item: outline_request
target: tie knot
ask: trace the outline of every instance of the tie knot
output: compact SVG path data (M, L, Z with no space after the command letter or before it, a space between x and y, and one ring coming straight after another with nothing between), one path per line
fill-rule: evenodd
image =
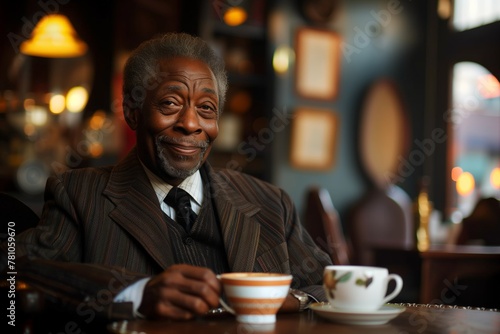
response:
M190 195L184 190L180 188L176 187L175 187L170 190L165 199L165 201L167 204L175 209L182 209L186 207L190 208Z

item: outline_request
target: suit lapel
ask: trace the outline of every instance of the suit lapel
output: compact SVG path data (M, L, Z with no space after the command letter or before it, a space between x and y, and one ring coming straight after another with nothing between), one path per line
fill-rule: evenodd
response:
M208 164L205 164L211 179L212 194L214 197L214 202L219 216L223 238L230 268L234 272L253 271L254 266L259 243L260 225L251 219L261 209L247 201L227 183L223 176L213 171Z
M143 247L148 254L156 261L161 268L166 268L174 263L174 260L168 237L168 230L156 195L144 170L137 157L135 148L133 149L124 160L113 169L108 185L103 193L115 204L115 208L109 213L109 217L124 229L130 233L131 237L136 239Z

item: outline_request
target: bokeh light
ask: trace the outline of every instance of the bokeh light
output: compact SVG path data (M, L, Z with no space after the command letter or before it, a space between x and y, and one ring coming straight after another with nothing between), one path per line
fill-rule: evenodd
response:
M87 90L83 87L79 86L77 86L70 89L67 94L66 101L66 106L69 111L74 113L81 112L84 108L87 103L88 99L88 94Z
M490 182L493 187L497 189L500 189L500 167L497 167L493 169L490 175Z
M62 113L65 109L65 97L60 94L56 94L51 96L49 103L49 110L54 114L58 114Z
M241 7L235 6L234 7L230 7L224 14L223 19L226 24L230 26L236 26L240 25L245 22L247 18L247 14L245 10Z
M456 184L457 193L462 196L466 196L468 195L474 190L475 186L475 182L474 178L472 174L468 172L463 172L458 178Z
M453 167L451 171L451 178L453 181L457 181L458 177L462 174L463 171L462 168L458 167Z

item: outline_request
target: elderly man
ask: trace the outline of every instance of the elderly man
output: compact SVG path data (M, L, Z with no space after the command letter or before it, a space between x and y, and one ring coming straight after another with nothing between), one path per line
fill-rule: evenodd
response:
M280 272L293 274L292 289L280 311L300 311L314 300L326 300L321 286L323 268L331 263L328 255L318 249L301 225L294 206L288 195L277 187L237 171L212 169L207 160L212 145L218 134L218 120L224 104L227 82L223 63L203 40L189 35L170 33L145 42L134 51L126 64L124 74L124 113L127 123L136 133L137 143L126 158L115 166L75 169L48 179L43 214L37 227L19 235L17 239L17 257L26 259L18 270L26 281L57 298L65 298L80 314L103 313L112 318L146 317L153 318L190 319L218 307L221 288L216 275L225 272Z

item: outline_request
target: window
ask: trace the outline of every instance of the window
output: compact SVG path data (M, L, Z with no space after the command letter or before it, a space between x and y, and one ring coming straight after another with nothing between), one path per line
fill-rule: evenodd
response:
M479 197L500 197L500 84L497 78L481 65L471 62L461 62L454 65L452 84L452 108L448 116L452 137L449 149L451 156L451 181L454 206L465 216L469 214Z
M500 21L500 1L496 0L454 0L453 21L453 26L456 30L461 31L474 28L483 25L497 21Z

